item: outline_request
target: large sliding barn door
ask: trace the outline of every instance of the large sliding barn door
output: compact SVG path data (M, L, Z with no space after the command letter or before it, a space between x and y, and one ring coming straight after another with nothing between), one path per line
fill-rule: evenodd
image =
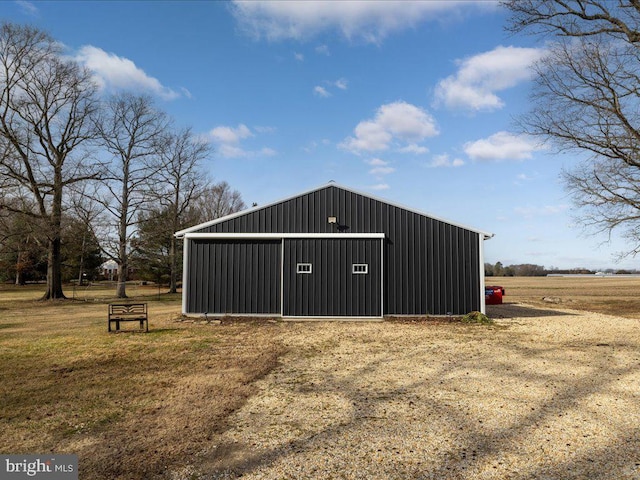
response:
M382 317L382 261L381 256L382 240L377 238L360 239L356 238L320 238L302 238L298 239L284 239L283 250L283 317Z
M206 240L191 240L187 283L188 283L186 311L190 313L231 314L280 314L281 258L282 240Z

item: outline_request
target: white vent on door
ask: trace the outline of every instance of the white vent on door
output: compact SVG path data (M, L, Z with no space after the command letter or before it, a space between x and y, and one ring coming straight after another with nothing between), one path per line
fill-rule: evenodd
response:
M368 264L353 264L352 267L352 273L355 274L368 274Z
M312 272L312 264L310 263L297 263L296 273L301 274L311 274Z

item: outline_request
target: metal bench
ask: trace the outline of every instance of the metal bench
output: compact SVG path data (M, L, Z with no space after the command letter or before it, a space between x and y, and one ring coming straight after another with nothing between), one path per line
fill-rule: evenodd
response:
M121 304L109 304L108 317L108 331L112 332L112 323L115 323L115 331L120 331L120 322L133 321L138 321L140 325L140 330L148 331L148 324L147 303L123 303Z

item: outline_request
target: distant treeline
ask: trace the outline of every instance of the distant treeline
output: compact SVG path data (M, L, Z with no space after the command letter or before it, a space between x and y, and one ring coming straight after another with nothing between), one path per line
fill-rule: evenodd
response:
M485 276L545 276L549 274L594 274L598 273L615 274L638 274L640 271L636 270L614 269L610 268L603 270L593 270L585 268L561 269L554 267L548 269L543 266L532 264L521 264L504 266L500 261L495 264L485 263Z

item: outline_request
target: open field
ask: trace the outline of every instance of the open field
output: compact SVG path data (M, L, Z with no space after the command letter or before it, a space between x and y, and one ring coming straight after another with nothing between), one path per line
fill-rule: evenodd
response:
M0 287L0 451L8 453L77 453L80 458L80 479L211 478L353 478L521 479L556 478L640 479L640 308L634 310L640 279L574 279L548 278L488 278L487 284L501 284L507 288L506 305L490 307L488 313L497 320L495 325L470 325L437 321L395 321L380 323L319 322L291 323L262 320L224 321L219 325L175 321L180 308L179 296L157 295L157 289L139 287L135 294L149 302L151 333L106 333L107 294L94 301L37 302L40 288ZM617 314L578 312L579 307ZM559 303L542 302L542 297L558 297Z
M534 305L555 305L566 308L602 313L636 319L640 318L640 278L634 277L489 277L485 280L487 285L503 285L506 289L506 295L504 301L510 303L515 302L526 303ZM553 303L543 301L544 296L553 301Z

